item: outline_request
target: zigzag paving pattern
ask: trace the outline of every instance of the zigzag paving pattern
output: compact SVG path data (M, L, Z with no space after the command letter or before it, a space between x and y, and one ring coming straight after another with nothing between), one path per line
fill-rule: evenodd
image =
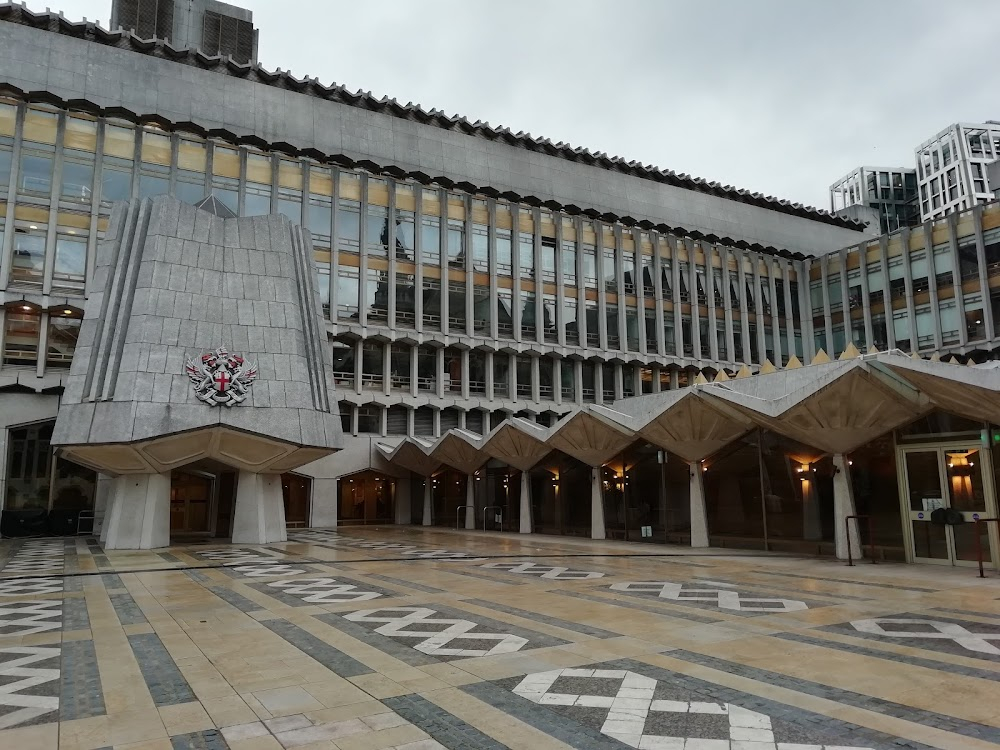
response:
M978 580L972 570L886 564L849 567L832 560L414 527L294 530L288 542L268 545L190 544L157 551L105 551L95 539L0 540L0 750L497 750L637 749L642 750L977 750L1000 746L1000 573Z

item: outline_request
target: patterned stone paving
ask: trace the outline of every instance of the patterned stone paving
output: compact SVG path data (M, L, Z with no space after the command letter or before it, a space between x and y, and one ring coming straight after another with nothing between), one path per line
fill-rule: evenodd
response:
M372 529L354 527L345 535L333 530L294 530L288 543L258 546L194 545L147 552L104 551L94 539L0 540L0 748L19 750L381 750L454 750L638 748L642 750L840 750L1000 748L1000 716L995 705L1000 674L1000 573L979 581L972 570L886 564L849 568L835 561L568 539L407 527Z

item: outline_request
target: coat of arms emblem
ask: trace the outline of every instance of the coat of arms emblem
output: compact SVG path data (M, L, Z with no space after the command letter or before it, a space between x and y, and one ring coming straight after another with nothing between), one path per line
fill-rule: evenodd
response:
M230 407L240 404L246 399L250 387L258 374L257 365L247 361L241 356L229 353L225 347L220 347L215 350L204 354L200 357L187 360L184 370L193 384L197 398L212 406L223 406Z

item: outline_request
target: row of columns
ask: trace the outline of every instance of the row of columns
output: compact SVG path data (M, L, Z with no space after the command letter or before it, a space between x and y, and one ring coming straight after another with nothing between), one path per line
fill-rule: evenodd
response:
M847 518L856 514L849 463L843 454L835 454L833 458L834 522L836 555L838 559L848 559L848 540L856 555L862 555L856 520L848 529ZM693 463L689 465L690 545L693 549L710 547L703 471L700 463ZM605 540L606 534L601 467L591 467L591 539ZM803 538L819 538L820 524L817 499L814 488L810 486L803 494ZM527 470L520 472L520 533L529 534L533 532L530 476ZM465 528L472 531L475 527L474 474L468 474L466 483ZM432 525L432 480L427 476L424 486L422 525Z

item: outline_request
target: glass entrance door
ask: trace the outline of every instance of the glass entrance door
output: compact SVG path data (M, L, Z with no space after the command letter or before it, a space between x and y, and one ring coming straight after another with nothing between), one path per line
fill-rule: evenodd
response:
M996 502L989 454L976 442L916 448L901 448L902 459L899 463L903 475L900 485L903 489L903 517L909 525L908 531L909 551L913 561L950 565L974 565L977 559L975 535L980 530L984 559L991 562L993 555L989 529L977 528L976 519L996 516ZM933 511L944 508L961 513L964 523L956 525L942 525L931 521Z

